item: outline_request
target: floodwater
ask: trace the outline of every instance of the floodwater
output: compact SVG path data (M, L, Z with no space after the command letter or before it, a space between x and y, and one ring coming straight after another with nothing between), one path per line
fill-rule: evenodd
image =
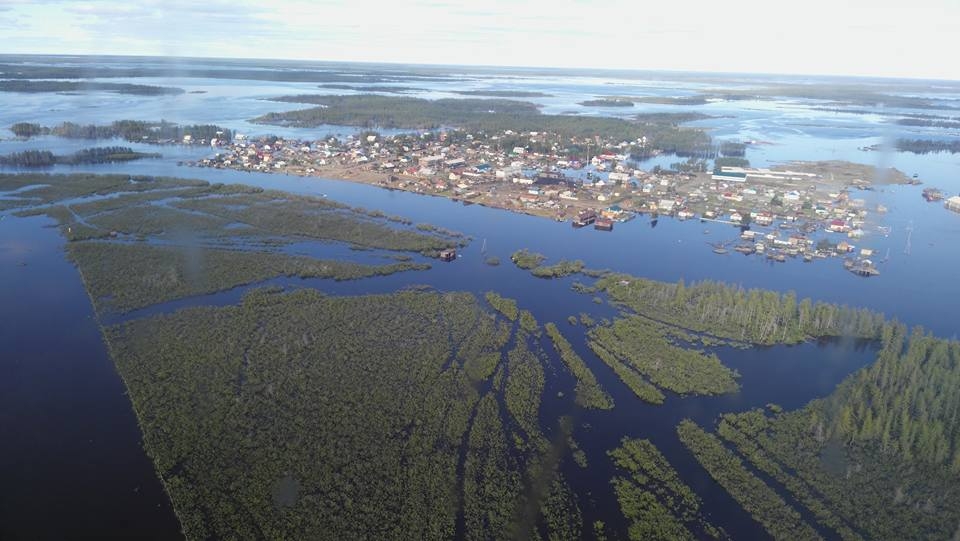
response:
M247 184L318 195L464 232L475 239L454 263L434 262L431 270L346 282L282 279L265 282L290 288L314 287L330 294L380 293L423 283L440 290L497 291L531 310L540 322L555 321L617 402L611 412L577 411L570 406L570 376L552 375L544 399L544 419L570 413L577 423L576 437L591 461L587 471L565 463L564 472L581 495L585 522L621 523L607 484L614 471L605 454L625 436L651 438L701 497L710 520L738 538L763 538L763 531L703 471L675 437L675 426L686 417L708 427L719 414L778 404L790 410L829 393L846 376L874 360L869 345L837 342L745 350L721 348L717 355L741 374L739 393L717 397L670 397L662 407L641 404L586 347L582 328L567 325L566 317L588 311L597 319L614 317L615 309L570 290L576 277L541 281L509 264L510 253L526 247L556 259L583 259L590 268L608 268L658 280L719 280L874 309L948 337L958 334L954 316L960 285L955 278L960 217L920 198L920 186L896 186L865 194L871 207L879 202L891 209L884 221L893 228L888 236L873 234L862 243L885 255L879 278L863 279L849 274L835 261L771 263L755 257L714 255L703 243L734 239L740 230L728 226L661 219L654 228L645 217L617 225L610 234L480 206L339 181L182 167L177 162L205 157L211 149L191 147L120 144L162 153L164 158L124 164L53 168L48 171L168 175ZM0 538L175 538L180 530L153 468L143 451L135 415L101 339L95 317L79 276L63 253L63 242L47 218L18 218L0 212L0 344L5 345L0 364L0 470L6 489L0 497ZM838 159L895 166L951 193L960 191L960 159L951 155L880 154L857 149L897 137L931 137L931 128L890 127L881 116L819 111L803 100L717 102L698 107L638 106L635 111L695 110L719 117L694 123L711 128L718 138L763 141L749 147L747 156L756 166L793 160ZM298 106L264 101L264 97L297 93L343 93L317 88L317 84L185 78L121 80L172 86L205 93L166 97L125 96L105 93L0 95L0 126L22 121L56 124L65 120L100 123L127 118L222 125L248 134L271 133L309 138L357 131L343 126L308 130L279 130L246 122L252 116ZM716 84L662 74L646 79L588 73L563 78L554 72L505 72L494 78L466 74L450 80L390 83L426 89L413 95L450 98L454 89L506 88L546 92L551 97L534 99L548 113L621 114L625 111L578 107L577 102L606 94L680 96ZM105 324L202 304L233 304L254 285L225 292L176 301L123 316L106 317ZM30 140L0 140L0 154L38 148L70 153L90 144L47 137ZM285 249L293 253L373 262L378 252L352 252L332 243L299 243ZM483 263L484 256L498 256L503 263L495 268ZM956 97L956 88L945 88L937 96ZM567 387L566 398L556 397L556 390Z

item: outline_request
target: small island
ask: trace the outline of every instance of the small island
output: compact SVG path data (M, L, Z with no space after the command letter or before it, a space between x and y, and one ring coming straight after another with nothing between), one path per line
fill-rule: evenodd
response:
M183 94L184 90L180 88L121 83L111 83L80 81L30 80L16 79L14 80L0 80L0 92L42 93L59 92L87 92L98 91L141 96L171 96Z
M180 125L165 121L149 122L151 121L121 120L107 125L83 125L70 122L65 122L52 127L42 126L36 123L20 122L13 124L10 128L11 132L18 137L26 138L49 135L73 139L110 139L119 138L130 142L156 144L209 144L214 146L231 142L234 135L232 130L214 125Z
M634 105L633 101L616 98L600 98L598 99L586 100L578 103L582 106L595 107L633 107Z
M551 95L546 93L535 91L509 90L498 90L487 89L483 90L472 90L454 91L455 94L470 96L480 96L506 98L532 98L551 97Z
M76 165L126 162L150 158L158 158L162 156L157 153L151 153L137 152L127 147L99 147L80 150L72 154L62 155L56 155L49 151L31 150L0 156L0 165L26 167L51 167L55 165Z

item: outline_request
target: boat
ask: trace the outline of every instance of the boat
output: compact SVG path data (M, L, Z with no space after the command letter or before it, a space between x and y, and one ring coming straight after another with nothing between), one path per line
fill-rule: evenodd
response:
M716 254L727 254L728 252L728 250L724 248L718 247L719 248L714 248L713 251Z
M749 255L756 252L756 247L751 244L740 244L734 248L734 250L745 255Z
M595 219L594 228L597 230L612 231L614 223L613 220L606 218Z

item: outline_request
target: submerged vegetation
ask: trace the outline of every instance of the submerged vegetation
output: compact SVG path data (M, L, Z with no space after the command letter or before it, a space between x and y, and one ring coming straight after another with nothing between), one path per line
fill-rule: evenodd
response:
M624 365L650 379L653 384L679 394L697 394L708 395L735 392L739 388L735 380L737 374L724 366L714 354L707 354L672 344L657 327L641 316L616 319L611 326L600 325L590 330L589 334L591 348L606 352Z
M895 322L884 324L878 339L881 346L877 362L847 378L830 396L814 401L796 412L784 412L778 407L721 416L716 437L687 421L679 426L680 437L711 475L777 538L814 537L805 521L799 524L797 510L806 510L821 529L833 531L841 539L945 539L955 535L960 518L960 424L955 413L960 410L960 371L960 343L933 337L918 328L909 333L904 325ZM790 503L775 494L780 488L793 499ZM750 472L751 467L771 480L766 482Z
M493 291L485 293L485 298L490 305L498 312L511 321L516 321L519 315L519 310L515 300L503 297Z
M357 279L411 270L426 270L430 265L404 262L379 266L371 266L343 261L325 260L271 253L206 248L201 250L175 246L157 246L101 242L70 243L69 254L83 274L87 288L100 311L127 311L180 298L211 293L280 276L294 276L302 278L327 278L337 280Z
M470 294L399 293L390 295L331 298L306 289L292 294L251 293L239 307L197 308L106 329L107 339L141 422L148 452L155 462L189 538L230 537L317 538L334 531L345 538L468 538L530 537L537 530L564 539L580 537L581 517L566 482L541 460L544 441L536 418L544 373L538 358L519 341L509 355L509 373L504 390L479 391L470 384L461 366L470 357L500 351L506 340ZM538 479L546 479L542 494L525 489ZM524 520L526 509L533 509L532 521ZM440 325L424 325L439 317Z
M19 199L12 200L20 215L44 214L56 219L69 242L68 252L83 274L89 292L100 311L128 311L180 298L206 294L282 276L342 280L362 278L430 268L428 264L407 260L385 265L366 265L340 260L324 260L276 250L294 241L332 241L384 250L421 252L428 254L463 241L457 233L433 229L430 233L417 231L362 209L352 209L324 198L303 197L244 186L211 185L203 181L110 175L0 175L0 190L18 190Z
M529 270L537 267L547 258L542 254L528 251L527 249L522 249L515 252L511 255L511 259L518 268Z
M575 377L577 381L575 391L576 395L575 402L582 407L598 409L612 409L614 405L613 399L597 381L595 376L588 366L562 334L553 322L547 322L545 326L546 331L550 338L562 361Z
M650 539L689 540L698 539L723 539L727 536L720 530L708 523L700 514L701 499L684 483L662 453L648 440L624 438L621 446L608 453L614 461L620 475L612 480L621 511L628 521L628 537L634 541L644 541Z
M799 513L783 500L778 494L744 466L743 462L727 449L717 437L704 431L692 421L687 420L681 423L678 428L679 437L713 478L730 493L733 498L759 522L776 540L814 540L822 538L809 524L805 522Z
M539 278L558 278L580 273L584 270L584 263L580 260L571 261L563 260L553 265L545 266L537 266L531 269L531 274ZM518 266L524 267L517 263Z
M773 411L773 416L760 410L723 416L717 431L752 465L782 485L824 525L846 539L869 538L896 539L946 539L955 534L960 518L960 424L956 416L960 402L957 365L960 360L960 343L936 338L916 329L909 334L902 324L889 324L884 330L877 362L846 379L829 397L814 401L796 412Z

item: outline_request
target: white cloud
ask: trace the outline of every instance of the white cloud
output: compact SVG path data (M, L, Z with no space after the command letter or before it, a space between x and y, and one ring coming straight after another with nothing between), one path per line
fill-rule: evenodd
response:
M810 0L792 3L758 0L643 2L620 0L593 2L572 0L398 1L363 2L343 0L256 2L249 0L146 0L135 2L112 0L66 1L0 0L0 17L19 17L6 33L1 52L161 54L427 63L549 66L797 73L858 74L960 79L960 65L949 57L955 35L960 35L960 2L953 0L913 0L910 4L889 0Z

